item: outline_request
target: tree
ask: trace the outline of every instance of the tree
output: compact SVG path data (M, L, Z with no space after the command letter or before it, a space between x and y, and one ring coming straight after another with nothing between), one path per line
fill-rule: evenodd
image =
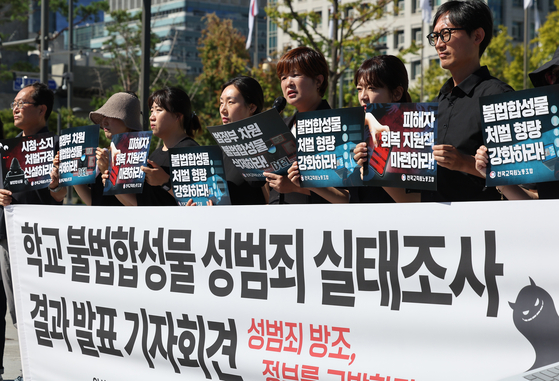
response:
M245 48L245 37L233 27L232 20L228 19L221 19L214 14L209 14L203 18L206 22L206 28L202 30L202 36L199 40L199 56L203 65L203 73L197 77L190 91L190 95L203 126L212 126L222 124L219 115L219 97L222 85L236 76L249 74L248 66L250 61L249 53ZM206 131L203 140L212 142L210 134Z
M483 66L485 65L489 68L491 75L505 82L507 78L505 74L506 67L508 66L508 60L507 53L511 51L512 47L512 38L508 33L508 29L500 24L497 31L480 60L480 64Z
M435 100L439 93L439 90L450 75L446 70L442 69L438 61L432 60L424 74L423 84L424 84L423 92L424 96L421 100L421 90L420 86L421 77L419 76L416 82L416 85L410 88L409 91L413 102L429 102Z
M141 12L133 14L123 10L119 10L109 13L112 21L105 26L108 36L107 40L103 43L103 52L109 56L108 58L95 57L96 64L112 67L117 74L119 82L108 89L100 89L101 96L94 100L94 104L100 106L111 95L119 91L130 91L139 92L141 69ZM171 77L165 66L157 67L152 66L150 68L150 90L161 88L167 84ZM159 54L156 45L159 40L155 34L151 32L150 54L151 60ZM171 54L178 33L175 33L169 54Z
M307 46L319 51L324 52L329 63L329 77L328 100L331 105L335 105L338 79L349 69L355 70L365 59L379 53L381 38L387 35L388 29L384 27L364 35L361 31L367 24L382 17L385 7L393 1L391 0L343 2L339 0L330 0L331 5L328 19L331 23L332 34L328 36L321 33L319 29L321 14L314 11L297 13L294 8L294 0L283 0L283 2L271 3L266 8L266 12L270 18L274 22L298 44ZM412 43L412 46L402 54L416 50L416 46ZM298 26L298 31L294 31L292 26L295 22ZM343 61L340 59L343 52Z
M72 0L73 4L73 25L76 26L86 22L97 22L101 21L100 12L108 12L110 8L107 0L94 1L86 5L82 4L78 4L78 0ZM68 14L69 13L68 0L49 0L49 8L55 10L63 16L64 18L69 19ZM53 39L58 38L62 33L68 29L68 26L54 33Z

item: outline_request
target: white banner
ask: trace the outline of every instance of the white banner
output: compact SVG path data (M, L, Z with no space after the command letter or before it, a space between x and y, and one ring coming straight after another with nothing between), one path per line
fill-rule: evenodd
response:
M6 214L25 380L232 380L421 381L498 380L559 359L559 318L552 299L559 298L556 237L558 201L502 202L491 203L263 206L259 207L119 208L19 205L6 208Z

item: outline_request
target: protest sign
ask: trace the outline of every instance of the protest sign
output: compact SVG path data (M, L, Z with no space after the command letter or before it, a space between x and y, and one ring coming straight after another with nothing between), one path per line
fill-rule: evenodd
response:
M360 174L360 168L354 160L353 148L363 140L364 111L362 107L342 109L313 111L297 114L295 133L298 145L297 161L301 177L301 187L327 187L332 186L337 187L362 185Z
M288 129L276 110L272 109L240 121L227 124L221 126L207 127L223 151L224 155L230 158L232 162L241 173L247 181L261 181L266 179L263 173L268 172L284 175L295 160L297 147L293 135Z
M96 151L99 141L99 125L90 125L66 129L62 131L59 138L60 149L59 157L60 161L59 168L60 179L59 182L60 186L69 186L94 183L96 174Z
M126 208L126 214L109 207L16 205L5 208L24 377L30 381L97 379L235 380L262 381L280 380L443 381L498 380L559 361L558 344L559 316L555 306L559 296L553 215L548 212L559 207L558 200L435 204L383 204L275 206L270 219L270 206L193 208L163 207ZM528 216L539 224L519 223L518 216ZM441 223L440 215L452 216L453 223ZM366 224L358 216L371 216Z
M198 205L206 205L211 199L212 205L230 205L231 203L223 166L222 151L218 146L204 146L202 147L193 147L173 148L169 149L171 166L170 169L174 195L180 205L185 205L191 200Z
M438 103L394 103L390 104L368 104L366 108L366 133L365 138L368 143L370 158L368 164L364 169L364 185L383 186L423 190L436 190L436 163L433 156L433 146L436 139L438 107Z
M1 140L2 156L2 170L3 188L13 192L22 192L46 188L51 181L50 174L52 167L55 153L55 149L58 144L58 137L51 133L45 133L29 136L23 136L10 139Z
M147 161L152 133L151 131L141 131L139 132L131 132L114 135L111 142L110 151L109 176L105 183L104 195L113 195L127 193L142 193L145 175L140 166L147 166Z
M488 149L489 162L487 168L486 184L490 186L520 184L554 181L559 179L558 155L559 151L559 85L555 85L515 92L511 92L480 98L480 111L482 115L482 130L485 144Z

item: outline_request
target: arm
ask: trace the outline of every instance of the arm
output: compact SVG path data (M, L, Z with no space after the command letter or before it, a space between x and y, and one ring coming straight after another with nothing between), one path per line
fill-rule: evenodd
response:
M59 166L60 162L59 155L58 151L53 161L53 166L51 170L50 177L51 175L51 180L48 186L51 196L55 201L60 202L64 199L67 193L67 187L59 187L59 182L60 178L59 173Z
M142 166L141 168L144 172L146 177L146 181L149 185L154 186L161 186L169 182L170 182L170 175L166 173L164 169L153 161L148 159L147 161L151 167L146 167ZM174 193L171 187L167 192L174 197Z
M307 195L310 195L311 192L307 189L298 187L286 176L278 175L273 173L263 172L266 177L267 184L271 188L275 190L280 193L290 193L295 192Z
M0 189L0 205L5 206L7 206L11 204L12 200L12 192L8 190L4 189Z
M440 166L451 170L458 171L479 177L483 177L477 169L476 171L476 160L473 156L462 153L452 145L443 144L433 146L433 154L435 159Z

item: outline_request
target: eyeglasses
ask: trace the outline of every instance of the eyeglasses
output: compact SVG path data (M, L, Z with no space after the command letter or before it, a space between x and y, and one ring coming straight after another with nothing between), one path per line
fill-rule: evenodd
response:
M23 106L28 104L37 105L37 103L28 102L20 101L22 100L16 102L12 102L10 105L10 106L12 110L16 108L16 107L21 109Z
M433 32L431 33L426 36L430 45L435 47L437 39L438 38L440 38L442 42L446 43L450 41L452 33L452 31L457 30L465 30L465 28L444 28L439 32Z

